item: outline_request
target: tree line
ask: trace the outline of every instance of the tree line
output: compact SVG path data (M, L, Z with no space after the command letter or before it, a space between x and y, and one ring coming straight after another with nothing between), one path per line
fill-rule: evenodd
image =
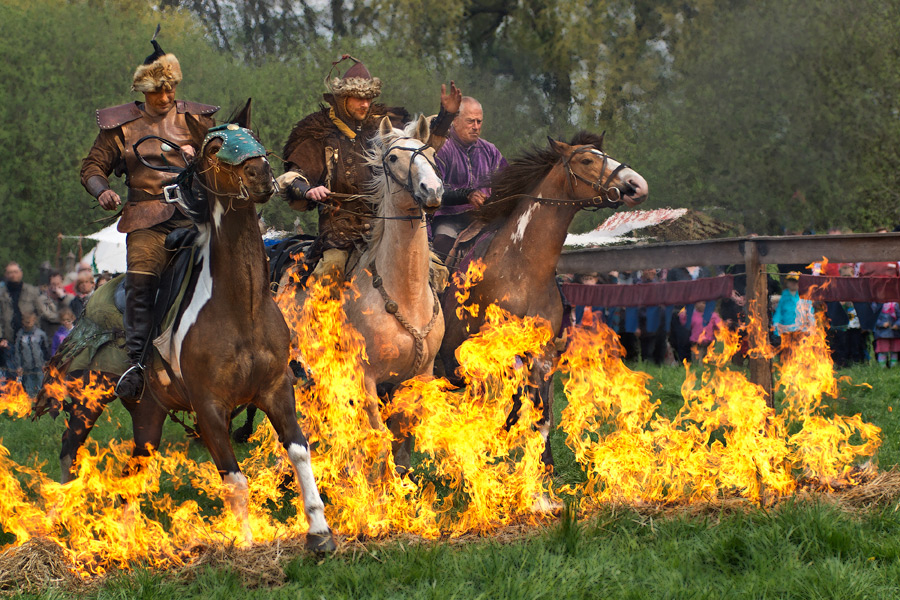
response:
M129 0L0 0L0 195L0 262L18 259L30 270L56 252L56 233L75 234L98 230L103 213L78 184L79 164L97 133L93 110L140 98L129 91L132 72L150 49L148 41L157 22L162 22L161 44L180 58L185 77L179 97L221 105L223 118L246 97L254 97L254 125L266 147L278 154L292 125L319 105L330 63L346 52L360 58L385 82L381 101L427 114L437 112L439 84L452 79L486 105L484 135L510 157L551 137L565 139L578 129L607 132L607 151L641 171L651 184L649 207L689 207L733 223L736 229L769 234L843 226L863 231L900 222L895 163L900 149L898 114L900 7L888 1L774 0L369 0L151 0L141 5ZM277 197L262 209L269 224L288 228L298 216L307 229L314 227L314 215L292 213ZM610 214L581 213L572 231L585 231Z

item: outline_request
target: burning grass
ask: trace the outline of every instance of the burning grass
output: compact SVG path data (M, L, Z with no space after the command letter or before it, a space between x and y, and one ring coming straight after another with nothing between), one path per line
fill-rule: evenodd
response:
M567 444L556 483L544 473L539 457L544 441L532 425L538 414L527 402L518 423L505 431L504 424L513 393L526 381L528 362L517 358L535 352L551 341L550 331L539 319L514 320L494 307L485 308L490 326L458 351L468 386L456 391L446 381L419 379L406 384L381 416L403 415L417 442L416 481L396 475L388 431L370 426L364 407L361 371L366 352L359 335L345 324L339 298L327 290L314 290L317 300L302 307L281 303L296 333L296 349L317 385L296 387L297 410L313 446L313 465L331 526L346 538L343 552L367 549L369 540L471 540L491 536L511 539L554 521L554 511L543 510L568 500L571 515L599 514L613 506L628 506L638 515L705 514L770 505L801 490L810 496L808 481L823 489L838 489L849 507L895 502L900 476L857 467L880 446L880 429L855 415L836 414L825 402L839 395L840 384L829 363L821 329L798 345L779 370L780 412L768 408L761 390L747 381L742 371L727 366L738 344L735 334L722 330L716 347L699 368L683 369L680 398L666 406L652 396L653 379L624 365L614 335L604 328L576 333L560 362L566 400L554 438ZM259 427L242 467L251 484L250 522L257 544L247 548L239 544L241 527L221 506L221 482L210 462L199 462L183 450L163 452L144 462L140 471L122 478L131 451L127 443L90 444L79 457L79 479L63 487L50 480L39 465L27 468L0 452L0 522L14 541L7 549L0 570L2 577L22 576L17 585L65 585L136 567L194 573L197 566L230 566L244 585L273 586L285 581L282 559L295 555L306 527L300 500L282 489L289 468L270 426ZM21 417L21 397L9 390L0 409Z

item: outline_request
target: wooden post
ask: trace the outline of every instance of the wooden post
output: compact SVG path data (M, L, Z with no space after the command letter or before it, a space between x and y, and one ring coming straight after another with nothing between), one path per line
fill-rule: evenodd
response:
M755 241L747 240L744 247L744 253L746 272L746 300L745 304L748 318L757 325L748 327L749 344L751 348L764 347L767 342L769 324L768 319L768 279L764 265L759 262L759 246ZM772 366L770 357L749 357L750 381L762 387L766 394L767 406L774 407Z

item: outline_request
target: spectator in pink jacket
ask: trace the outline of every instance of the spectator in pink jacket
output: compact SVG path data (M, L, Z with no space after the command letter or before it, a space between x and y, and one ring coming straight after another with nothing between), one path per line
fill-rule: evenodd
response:
M690 338L692 355L698 359L702 359L705 354L708 347L715 339L716 330L723 322L721 318L715 310L711 311L708 321L704 322L706 309L706 301L700 301L695 303L690 325ZM687 313L683 309L679 314L679 318L682 324L687 324Z

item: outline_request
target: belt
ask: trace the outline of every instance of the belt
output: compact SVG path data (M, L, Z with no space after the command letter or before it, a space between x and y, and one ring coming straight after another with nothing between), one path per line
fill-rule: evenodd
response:
M140 189L128 188L127 199L128 202L160 201L164 199L162 194L152 194Z

